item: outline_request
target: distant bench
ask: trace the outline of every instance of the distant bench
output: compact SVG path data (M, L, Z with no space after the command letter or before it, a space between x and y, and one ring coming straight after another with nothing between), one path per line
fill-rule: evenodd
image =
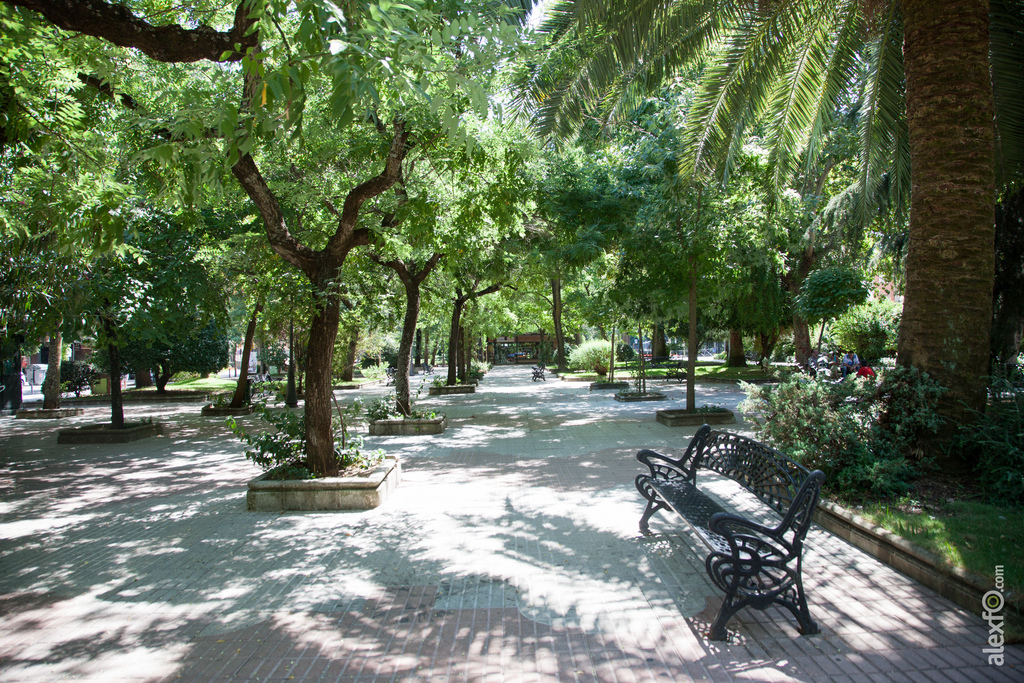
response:
M533 366L532 371L532 381L542 380L546 382L545 369L544 367Z
M709 634L712 640L727 640L727 621L745 605L762 611L774 603L785 607L796 617L803 635L818 633L818 627L809 614L801 573L803 543L825 478L821 470L811 472L782 454L756 441L734 434L714 430L704 424L694 436L682 457L677 459L646 449L637 453L637 459L649 467L650 473L638 475L634 484L648 503L640 521L640 531L647 536L650 532L648 523L652 514L669 508L685 519L710 551L705 562L708 574L717 587L725 592L725 600ZM696 479L697 468L708 469L733 479L753 494L782 518L781 524L772 528L726 512L716 501L698 489Z

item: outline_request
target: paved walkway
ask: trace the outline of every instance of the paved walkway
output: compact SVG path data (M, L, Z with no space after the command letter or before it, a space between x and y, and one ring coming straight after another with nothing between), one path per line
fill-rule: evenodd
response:
M678 448L695 430L663 427L652 419L657 404L620 404L582 384L529 382L529 368L503 367L490 373L476 394L421 400L419 406L443 409L452 425L441 437L367 439L402 457L406 475L396 497L379 509L361 513L250 513L245 511L245 482L257 473L219 420L199 417L197 404L129 406L128 414L153 416L168 423L168 435L123 446L56 446L57 421L0 420L0 681L92 680L97 681L617 681L1007 681L1023 679L1024 657L1019 647L1008 648L1006 666L989 667L983 654L988 627L977 618L820 529L812 528L804 557L811 609L823 633L801 638L784 610L744 611L730 623L732 643L712 643L702 637L721 600L704 575L703 555L680 528L659 514L647 539L636 532L642 503L632 484L639 447ZM742 395L731 386L699 386L699 400L735 408ZM752 505L732 483L705 477L726 505L742 510ZM89 407L85 416L60 423L100 422L107 409ZM683 401L683 388L671 383L669 405ZM384 393L381 387L362 390L364 396Z

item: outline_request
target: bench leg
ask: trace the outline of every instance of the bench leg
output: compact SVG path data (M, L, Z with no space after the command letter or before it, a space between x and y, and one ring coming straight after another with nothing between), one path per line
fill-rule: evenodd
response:
M798 574L795 584L782 595L778 596L775 601L786 608L794 615L799 625L799 630L802 635L816 635L819 631L818 626L810 615L802 582Z
M728 641L727 623L738 611L746 605L746 601L734 602L734 596L727 595L716 619L709 629L709 639L713 641Z

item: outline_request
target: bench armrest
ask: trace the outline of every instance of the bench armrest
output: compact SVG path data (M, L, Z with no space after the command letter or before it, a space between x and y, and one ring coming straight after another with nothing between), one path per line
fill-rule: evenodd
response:
M651 477L655 479L685 479L691 482L695 480L695 467L691 466L687 467L687 455L677 459L649 449L645 449L637 452L637 459L649 468Z
M685 452L680 458L674 458L649 449L638 451L637 460L648 466L652 477L658 479L669 479L682 478L695 483L696 469L700 466L703 453L703 445L711 431L710 425L704 424L691 439Z
M744 555L743 551L758 556L764 561L774 560L783 564L789 561L797 552L793 545L785 539L786 528L782 525L772 528L730 513L715 513L709 520L708 527L710 531L726 539L734 556Z

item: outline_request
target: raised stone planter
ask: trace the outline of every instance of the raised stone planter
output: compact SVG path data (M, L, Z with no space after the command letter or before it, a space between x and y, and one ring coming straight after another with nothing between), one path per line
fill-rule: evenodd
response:
M266 480L264 474L248 482L247 509L251 511L277 512L282 511L351 510L371 509L383 504L399 485L401 473L400 461L396 458L386 458L372 473L362 477L341 477L306 480L290 480L274 481Z
M75 428L63 429L58 431L58 444L110 444L127 443L154 436L163 434L163 427L161 423L155 422L130 426L123 429L112 429L109 423L98 424Z
M84 414L84 409L80 408L59 408L55 409L30 409L17 411L16 415L16 419L56 419L77 416Z
M622 402L657 401L664 400L666 399L666 395L660 392L648 392L645 394L620 394L618 393L614 395L615 400Z
M369 425L369 436L394 436L442 434L446 427L446 417L443 415L436 418L410 418L390 419L373 421Z
M697 412L691 413L682 408L674 410L659 410L656 414L657 422L673 427L678 426L699 426L703 424L723 424L736 422L733 412L726 409L712 412Z
M624 389L629 387L629 382L592 382L590 385L590 391L609 389Z
M948 564L943 559L913 543L836 504L826 501L820 501L812 520L827 530L873 556L880 561L937 592L966 610L981 616L985 608L982 597L993 588L990 579ZM1024 628L1024 597L1007 594L1001 616L1019 629Z
M202 408L201 412L202 416L220 417L235 416L252 414L254 411L253 405L247 405L236 408L232 408L228 406L219 406L212 404L208 404Z
M431 386L428 391L429 395L471 394L476 392L476 386L472 384L462 384L458 385L452 385L439 387Z

